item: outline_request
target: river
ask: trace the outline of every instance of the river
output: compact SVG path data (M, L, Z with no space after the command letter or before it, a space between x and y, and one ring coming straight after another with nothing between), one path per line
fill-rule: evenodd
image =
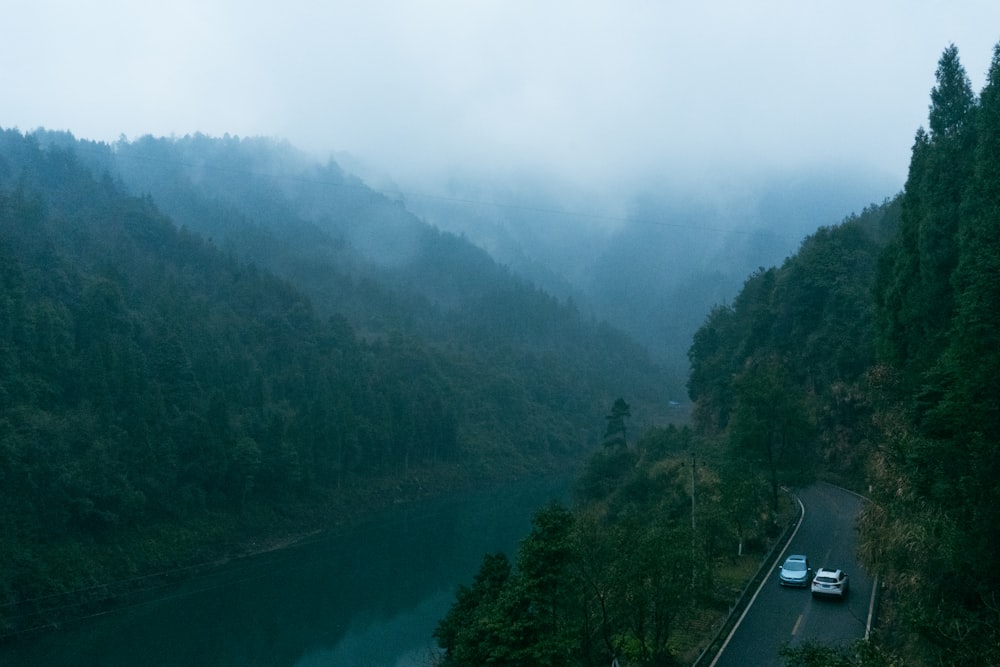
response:
M84 667L146 666L389 667L427 667L437 646L431 635L438 621L451 606L457 585L471 583L485 553L505 552L514 561L518 542L528 533L533 511L553 499L567 501L569 478L516 483L393 508L347 533L243 560L214 573L185 582L159 598L99 616L70 623L57 630L0 644L0 666L11 667L42 665L70 665Z

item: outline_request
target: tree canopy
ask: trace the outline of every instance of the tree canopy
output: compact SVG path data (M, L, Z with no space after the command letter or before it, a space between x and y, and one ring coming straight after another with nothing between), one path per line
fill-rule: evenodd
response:
M999 589L996 548L1000 541L1000 391L1000 67L1000 44L996 45L985 89L976 97L952 44L940 57L929 110L930 130L918 129L904 192L812 235L780 267L762 268L750 276L733 302L714 307L690 347L689 395L695 403L694 431L646 432L633 447L607 447L590 457L579 478L566 583L576 587L577 664L605 664L614 656L635 664L673 664L667 637L686 606L685 583L716 576L714 550L722 542L758 539L768 529L755 520L772 508L779 484L803 484L818 476L868 493L860 524L862 560L884 585L874 637L849 649L808 644L783 649L782 656L795 665L1000 665ZM625 405L610 413L606 437L624 433L618 423ZM456 644L442 643L448 664L463 665ZM683 493L689 461L691 504ZM694 489L708 499L696 512ZM532 550L522 550L515 573Z
M930 135L919 132L904 196L904 214L899 236L886 253L877 291L881 358L873 378L882 409L880 417L880 446L873 455L873 502L863 524L869 563L894 587L888 611L892 642L909 660L938 664L995 664L999 659L995 601L1000 589L994 548L1000 538L996 479L1000 469L1000 401L996 386L1000 365L997 336L1000 331L1000 207L1000 176L998 172L1000 119L1000 50L995 49L986 85L978 99L973 96L953 45L942 54L932 95Z
M208 547L167 537L147 551L141 541L158 532L204 530L203 541L224 545L239 532L295 530L343 519L319 509L363 492L384 503L441 479L540 472L574 465L594 444L586 434L618 390L651 396L665 377L637 343L512 275L465 241L430 228L329 165L318 169L323 179L272 178L282 147L263 142L197 137L177 141L144 139L112 149L57 133L0 130L0 518L0 631L7 609L93 580L122 578L158 559L188 561ZM101 550L83 549L88 558L66 559L72 545L96 541L135 550L118 562L99 562ZM359 249L375 245L385 252L378 263ZM267 524L283 512L288 526ZM160 208L161 198L185 223Z

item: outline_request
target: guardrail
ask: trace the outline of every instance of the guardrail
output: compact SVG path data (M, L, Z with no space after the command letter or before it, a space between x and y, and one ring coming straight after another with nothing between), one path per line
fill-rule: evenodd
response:
M782 533L762 560L756 574L747 582L709 642L691 666L700 667L704 661L710 657L714 658L722 649L726 643L723 637L732 630L733 624L740 619L753 597L748 598L748 592L759 586L762 580L772 571L775 564L775 554L786 547L791 538L790 533L794 534L804 515L804 509L800 501L786 488L782 489L795 499L798 509L795 518L787 524ZM876 621L879 601L881 596L880 578L876 575L873 580L873 587L866 620L864 641L869 641L873 625ZM849 489L844 489L867 502L871 502L867 497Z
M787 489L782 489L796 500L797 512L793 519L787 524L780 535L762 559L759 567L755 574L746 584L740 592L709 642L691 666L698 667L709 658L717 655L725 643L724 637L731 631L733 625L746 609L749 603L748 593L760 585L761 581L773 571L775 555L785 548L790 538L790 534L795 531L802 520L804 512L801 502Z

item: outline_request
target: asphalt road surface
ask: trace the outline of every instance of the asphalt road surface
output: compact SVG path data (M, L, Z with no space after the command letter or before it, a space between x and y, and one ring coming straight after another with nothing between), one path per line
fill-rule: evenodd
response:
M771 566L771 571L754 594L750 604L711 666L716 667L764 667L785 665L778 651L784 645L796 646L808 642L847 646L865 636L873 588L872 578L860 567L857 558L857 519L863 500L854 494L834 486L821 483L796 492L804 507L804 517L788 544ZM806 555L814 571L820 568L843 569L851 577L847 600L814 599L808 588L785 588L778 584L778 569L786 556L793 553Z

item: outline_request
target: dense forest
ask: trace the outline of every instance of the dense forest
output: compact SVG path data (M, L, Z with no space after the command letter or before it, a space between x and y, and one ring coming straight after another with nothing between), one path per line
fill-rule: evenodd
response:
M904 196L901 228L881 261L876 296L878 363L870 372L870 392L877 409L878 440L870 461L871 503L862 526L869 566L886 578L889 593L885 616L885 646L909 664L987 665L1000 663L1000 622L997 603L1000 586L996 549L1000 541L1000 492L998 488L1000 429L1000 206L1000 44L994 50L985 88L977 98L953 46L940 59L930 106L929 129L917 132Z
M66 134L0 131L0 561L0 633L45 623L54 608L72 614L78 598L111 598L117 581L144 585L143 575L196 564L241 551L241 542L265 542L350 521L359 510L480 480L494 480L572 467L598 442L605 410L618 393L636 396L646 415L667 411L669 381L638 343L517 278L459 237L436 231L359 183L333 188L335 166L323 167L323 176L269 176L244 160L290 149L274 142L225 139L141 140L137 146L161 152L135 159L130 145L108 146L76 141ZM193 144L205 155L243 156L243 163L201 165L218 183L191 174ZM184 173L143 187L135 163Z
M435 632L446 664L640 665L687 662L746 575L743 554L761 552L787 519L780 489L823 477L869 496L860 524L863 561L884 583L878 624L869 645L791 657L803 665L1000 665L997 568L1000 412L1000 44L983 90L976 96L953 45L939 59L926 128L917 129L904 192L809 235L782 265L754 271L733 300L713 307L691 341L686 391L695 405L690 426L664 426L685 379L668 376L629 336L519 277L463 238L432 227L330 162L319 165L283 143L259 139L189 137L96 144L60 132L0 130L0 563L0 636L107 603L124 586L143 587L146 574L200 565L243 551L250 540L276 540L350 521L359 508L485 480L580 465L573 505L544 507L514 559L491 553Z
M709 314L691 345L690 395L697 402L692 426L647 429L631 443L618 425L626 411L611 409L604 448L591 456L577 480L572 508L549 507L542 511L513 564L499 554L487 555L472 585L459 590L455 604L436 632L448 665L519 664L606 665L613 656L623 665L689 665L703 648L713 622L723 616L759 558L789 519L788 497L778 487L802 485L820 476L858 489L863 486L872 412L865 390L868 370L875 360L873 289L881 253L900 224L901 203L898 197L811 234L782 266L754 272L732 304L717 307Z
M665 664L676 618L691 607L691 576L711 577L711 571L696 572L686 482L688 471L669 457L691 447L690 431L673 428L652 431L632 448L620 440L593 458L578 484L577 494L589 509L574 513L554 503L536 513L531 533L522 541L515 568L503 553L487 554L472 586L459 588L455 604L435 632L449 665L608 665L608 657L619 655L648 664ZM650 517L661 518L651 525Z
M732 543L765 539L781 516L779 488L827 478L869 496L860 522L862 561L883 582L879 618L871 640L846 649L811 645L782 651L790 666L1000 665L998 546L1000 403L1000 68L1000 45L996 46L985 89L976 97L953 45L940 58L929 110L929 130L917 129L906 187L899 195L812 235L780 267L762 268L749 277L733 302L713 308L691 342L689 392L696 405L691 429L649 430L632 445L615 438L590 460L580 478L573 508L545 508L512 564L499 555L488 555L471 586L463 587L436 632L446 665L518 664L601 665L616 657L624 665L690 664L682 622L713 608L713 597L690 583L700 577L719 582L733 558ZM687 482L683 470L696 453L701 463ZM701 499L696 512L692 499L696 480Z

